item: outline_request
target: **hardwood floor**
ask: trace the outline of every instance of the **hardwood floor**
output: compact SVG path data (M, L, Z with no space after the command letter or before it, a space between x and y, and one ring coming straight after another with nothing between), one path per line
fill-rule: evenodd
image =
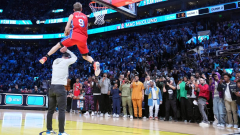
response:
M80 114L66 113L66 121L65 130L68 134L73 135L81 135L79 134L88 135L134 135L132 134L141 135L178 135L183 134L206 135L218 135L238 133L238 130L226 129L227 128L222 129L215 127L211 126L208 128L203 128L196 124L180 122L169 122L149 120L145 119L141 120L135 119L134 120L119 118L113 118L109 117L107 118L103 117L91 116L87 117ZM46 127L46 119L47 111L40 111L18 110L14 110L0 109L0 135L38 135L41 133L45 135ZM54 114L53 126L54 130L58 132L58 113Z

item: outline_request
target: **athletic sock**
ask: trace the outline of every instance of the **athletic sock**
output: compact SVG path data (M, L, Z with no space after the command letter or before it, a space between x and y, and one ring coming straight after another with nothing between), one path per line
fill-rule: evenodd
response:
M49 58L47 57L49 57L48 53L45 57Z

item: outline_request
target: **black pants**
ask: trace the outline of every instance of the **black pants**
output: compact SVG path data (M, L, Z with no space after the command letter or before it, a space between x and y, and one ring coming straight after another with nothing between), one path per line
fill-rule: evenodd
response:
M198 106L193 104L193 101L196 100L197 102L197 99L195 98L188 98L188 103L189 105L188 110L188 114L189 118L192 118L190 120L194 121L198 121L201 120L201 115L200 114L199 107Z
M188 105L188 100L186 98L182 97L181 96L180 102L181 112L182 120L187 120L187 113L188 111L187 110L187 105L188 107L187 103Z
M165 119L168 120L169 120L170 106L172 108L174 117L174 120L177 120L177 111L176 100L177 99L173 100L166 99L165 108L166 106L165 111L166 109L165 115Z
M146 109L142 110L143 117L144 116L148 118L149 116L149 112L148 99L148 95L144 95L144 108Z
M65 112L67 100L67 93L65 89L64 85L51 85L49 92L49 96L48 101L49 99L49 105L47 117L47 128L48 130L52 130L52 119L54 111L55 111L56 105L58 105L59 115L58 114L59 128L59 132L62 133L64 132L65 116Z
M72 98L71 97L67 97L67 107L66 111L69 112L70 112L72 103Z
M99 111L98 104L100 107L101 95L93 95L94 103L94 111ZM98 109L97 110L97 108L98 108Z
M164 97L162 103L160 106L160 110L158 116L161 117L165 117L165 109L166 99Z
M109 95L105 94L101 94L101 100L100 107L101 113L103 113L112 112L110 111L111 107L110 109L109 99Z

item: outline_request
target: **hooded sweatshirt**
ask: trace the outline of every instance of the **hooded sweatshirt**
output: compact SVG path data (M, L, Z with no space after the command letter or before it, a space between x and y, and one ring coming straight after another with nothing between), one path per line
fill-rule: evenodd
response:
M218 87L219 81L216 81L213 77L212 79L214 81L210 84L209 89L211 93L212 91L212 98L219 96L221 98L223 98L223 95L222 91L218 91L217 89ZM217 74L219 80L221 79L221 75L217 72L214 74Z

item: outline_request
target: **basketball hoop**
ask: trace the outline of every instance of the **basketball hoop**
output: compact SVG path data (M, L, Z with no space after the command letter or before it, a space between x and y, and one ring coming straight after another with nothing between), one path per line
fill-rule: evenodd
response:
M95 20L94 24L99 25L103 25L105 23L104 18L105 14L108 12L105 10L109 8L107 7L106 7L98 3L94 2L90 2L89 4L89 8L90 7L92 11L94 16L95 16Z

